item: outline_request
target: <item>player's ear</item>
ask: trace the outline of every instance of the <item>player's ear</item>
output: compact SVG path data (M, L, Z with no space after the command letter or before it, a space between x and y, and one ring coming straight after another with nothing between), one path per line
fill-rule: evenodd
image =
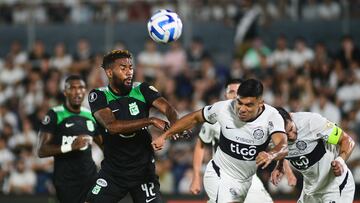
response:
M113 73L111 69L112 68L108 68L104 70L106 71L105 72L108 78L111 79L112 79Z

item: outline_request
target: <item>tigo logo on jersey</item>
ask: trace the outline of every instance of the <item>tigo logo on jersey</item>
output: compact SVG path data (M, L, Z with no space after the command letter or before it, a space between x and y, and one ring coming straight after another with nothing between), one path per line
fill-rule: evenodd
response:
M134 102L129 104L129 108L130 114L134 116L135 115L139 114L139 112L140 112L138 107L136 103L137 102Z

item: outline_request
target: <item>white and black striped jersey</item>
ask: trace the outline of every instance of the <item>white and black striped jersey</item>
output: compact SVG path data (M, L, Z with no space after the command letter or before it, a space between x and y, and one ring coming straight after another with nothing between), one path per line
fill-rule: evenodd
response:
M205 106L203 110L203 115L206 121L212 124L219 123L220 127L220 133L219 146L213 158L214 162L218 165L221 170L225 172L233 178L247 180L253 176L256 171L256 166L255 159L259 152L265 150L269 143L272 134L276 132L285 132L284 125L284 121L276 109L269 105L265 104L262 113L255 119L249 122L244 122L239 119L235 110L236 100L228 100L214 103L213 105Z
M339 186L342 183L336 184L332 184L335 178L331 168L331 163L338 155L338 151L336 145L332 145L328 144L328 140L331 133L333 133L337 136L340 136L341 130L336 125L320 115L321 114L306 112L298 112L296 113L292 113L291 116L297 128L297 138L295 142L289 142L288 146L289 150L288 156L286 157L290 162L293 167L303 174L304 182L303 191L307 194L318 193L322 191L327 192L334 192L339 191ZM342 181L345 177L339 177L334 181Z

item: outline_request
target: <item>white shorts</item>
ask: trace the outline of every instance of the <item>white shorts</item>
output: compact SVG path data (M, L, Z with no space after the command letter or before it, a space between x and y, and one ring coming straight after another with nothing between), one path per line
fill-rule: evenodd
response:
M215 165L213 161L210 161L207 166L204 175L204 187L207 194L209 198L209 203L218 203L239 202L243 203L247 194L251 184L251 180L247 181L241 181L233 178L223 172Z
M355 186L354 179L350 170L347 171L348 175L345 179L338 183L336 181L332 182L332 184L336 184L340 187L338 192L320 192L322 193L308 195L303 192L302 192L300 197L298 201L298 203L316 203L323 202L344 203L352 203L354 198L355 188Z
M244 203L273 203L273 201L270 195L266 190L262 182L256 174L252 177L252 182L249 190L246 196Z

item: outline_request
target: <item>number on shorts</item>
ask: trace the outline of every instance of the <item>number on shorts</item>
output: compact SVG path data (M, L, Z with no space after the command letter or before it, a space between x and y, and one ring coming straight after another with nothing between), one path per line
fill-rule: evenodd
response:
M150 182L149 184L149 188L148 185L146 183L142 184L141 185L142 190L145 191L146 195L146 197L153 196L155 196L155 193L153 191L154 187L154 183Z

